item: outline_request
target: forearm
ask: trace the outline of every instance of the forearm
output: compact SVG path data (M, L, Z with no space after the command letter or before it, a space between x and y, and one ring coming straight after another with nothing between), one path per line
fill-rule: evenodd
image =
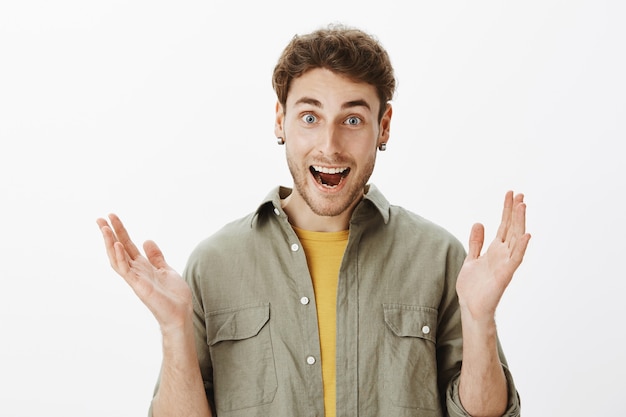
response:
M474 417L499 417L505 412L507 407L508 391L506 379L499 356L496 327L494 318L478 320L473 319L469 312L462 312L463 342L463 359L459 387L459 394L461 402L466 411Z
M163 359L159 387L152 404L153 417L171 417L175 416L196 417L210 417L211 415L198 362L193 331L193 327L190 323L182 329L167 332L163 334Z

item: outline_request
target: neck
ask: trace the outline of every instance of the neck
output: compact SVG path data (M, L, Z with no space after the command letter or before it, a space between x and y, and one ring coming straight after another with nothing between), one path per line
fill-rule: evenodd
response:
M351 216L356 206L360 200L355 200L350 207L338 215L334 216L324 216L314 213L302 198L298 198L295 190L288 196L282 200L282 207L289 219L290 224L304 230L319 232L336 232L348 229Z

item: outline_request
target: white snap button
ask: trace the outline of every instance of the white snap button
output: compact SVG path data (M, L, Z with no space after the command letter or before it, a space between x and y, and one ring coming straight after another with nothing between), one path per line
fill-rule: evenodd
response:
M291 245L291 250L294 252L298 251L299 247L299 245L294 243L294 244Z
M304 296L300 299L301 304L303 305L307 305L309 302L310 301L308 297Z
M430 333L430 329L429 326L425 325L422 327L422 331L424 334L428 334Z
M306 360L309 365L311 365L315 364L316 360L315 357L311 356L308 356Z
M273 210L276 215L280 215L280 212L278 208L274 207L274 210Z

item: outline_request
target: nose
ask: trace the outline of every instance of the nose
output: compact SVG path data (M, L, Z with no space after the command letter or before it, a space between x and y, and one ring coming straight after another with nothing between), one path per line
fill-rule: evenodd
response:
M342 142L340 133L337 128L333 125L329 125L324 128L320 142L320 153L327 155L332 155L341 153L342 149Z

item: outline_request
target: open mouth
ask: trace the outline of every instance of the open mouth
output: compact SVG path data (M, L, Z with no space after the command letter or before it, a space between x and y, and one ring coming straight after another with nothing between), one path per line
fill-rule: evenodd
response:
M350 172L350 168L342 167L344 168L330 168L319 166L311 166L309 170L318 183L328 188L334 188L338 186L342 181Z

